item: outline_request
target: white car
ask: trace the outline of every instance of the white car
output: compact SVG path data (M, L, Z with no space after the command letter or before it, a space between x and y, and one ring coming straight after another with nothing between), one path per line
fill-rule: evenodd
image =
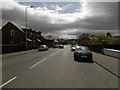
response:
M63 49L64 47L64 45L59 45L59 49Z
M49 49L46 45L40 45L38 49L38 51L45 51Z

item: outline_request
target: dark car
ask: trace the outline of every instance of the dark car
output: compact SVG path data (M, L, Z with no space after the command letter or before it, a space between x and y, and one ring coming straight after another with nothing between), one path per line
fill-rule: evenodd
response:
M45 45L40 45L38 49L38 51L44 51L48 50L48 47Z
M64 47L64 45L59 45L59 49L63 49Z
M53 48L58 48L60 46L58 45L53 45Z
M77 59L81 60L85 60L92 61L92 57L93 57L92 53L88 47L84 46L77 46L75 51L74 54L74 60L79 60Z

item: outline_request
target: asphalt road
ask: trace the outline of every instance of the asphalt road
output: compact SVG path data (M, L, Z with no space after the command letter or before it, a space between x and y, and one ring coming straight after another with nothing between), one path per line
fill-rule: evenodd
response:
M3 74L2 72L3 83L0 87L7 88L118 88L118 77L117 77L101 67L95 63L84 62L80 62L74 61L73 54L70 49L70 46L65 46L65 48L63 49L52 49L52 48L47 51L41 52L35 52L17 56L8 58L2 60L2 66ZM93 57L97 57L99 56L95 56Z

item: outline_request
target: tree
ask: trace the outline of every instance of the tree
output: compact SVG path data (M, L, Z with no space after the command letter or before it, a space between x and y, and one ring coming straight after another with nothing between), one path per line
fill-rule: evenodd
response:
M105 34L107 35L100 34L94 35L92 38L92 42L94 43L101 44L99 43L106 44L119 44L120 42L119 41L120 39L112 37L110 33Z

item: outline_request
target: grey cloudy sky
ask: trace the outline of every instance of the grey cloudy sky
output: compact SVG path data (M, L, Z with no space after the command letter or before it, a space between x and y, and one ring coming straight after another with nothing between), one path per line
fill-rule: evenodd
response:
M77 35L84 33L92 33L90 34L99 33L103 33L110 32L113 34L118 33L118 3L116 2L81 2L83 1L77 2L34 2L23 2L19 3L14 0L10 0L8 3L7 0L5 0L2 2L2 6L0 6L1 9L2 7L2 18L0 18L2 21L3 26L7 21L12 21L18 24L26 26L25 25L25 7L30 5L34 5L35 8L29 8L27 9L28 25L31 28L35 29L36 31L40 31L45 34L52 35L53 37L62 38L76 38Z

